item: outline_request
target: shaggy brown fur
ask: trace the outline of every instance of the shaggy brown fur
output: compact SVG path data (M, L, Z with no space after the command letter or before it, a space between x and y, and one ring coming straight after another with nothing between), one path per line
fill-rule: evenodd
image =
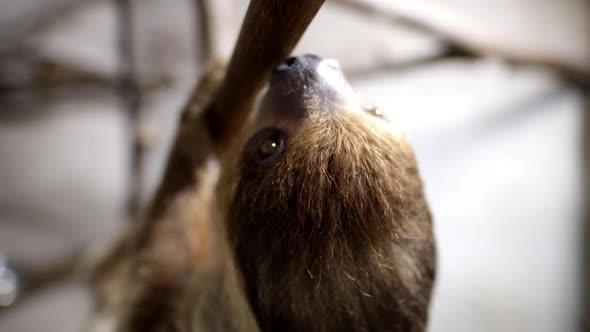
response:
M206 331L369 331L420 332L425 330L435 271L435 251L431 220L411 146L387 121L367 112L344 80L338 79L338 69L331 72L335 81L329 84L314 70L320 57L304 58L305 65L285 76L273 75L266 95L259 104L257 115L250 120L221 160L221 174L216 160L194 172L194 186L183 186L168 205L159 207L150 228L140 229L140 250L125 262L114 282L104 282L112 299L95 326L111 325L121 332ZM275 138L273 132L280 136L279 148L266 160L257 159L257 148L272 149L262 138ZM189 110L184 115L198 114ZM190 155L190 146L183 151Z
M241 286L241 280L217 216L215 191L219 174L219 162L213 155L205 159L203 151L199 154L188 142L198 142L208 148L212 148L199 116L214 92L225 70L225 66L213 64L202 78L183 115L178 133L178 140L186 144L176 145L177 150L172 154L177 158L170 161L167 171L172 182L162 186L146 216L113 244L112 250L105 255L94 271L93 280L97 303L95 313L88 322L85 331L96 332L200 332L259 331Z
M408 142L385 121L366 112L355 100L355 96L341 96L326 102L323 93L310 91L308 85L302 98L304 111L295 118L291 114L297 110L264 110L245 130L243 136L224 160L218 197L239 268L243 275L247 295L262 331L425 331L435 268L435 253L431 219L424 197L414 155ZM249 152L256 140L246 144L247 139L270 127L285 134L285 150L276 160L257 166L250 162ZM278 106L271 102L263 105Z

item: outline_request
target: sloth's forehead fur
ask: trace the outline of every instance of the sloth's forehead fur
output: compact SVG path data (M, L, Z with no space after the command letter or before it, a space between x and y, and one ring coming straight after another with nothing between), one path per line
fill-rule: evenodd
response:
M343 106L342 110L326 112L322 110L310 111L301 119L287 137L284 152L275 162L260 169L249 169L243 165L244 144L238 146L224 162L222 179L229 179L226 185L221 186L222 195L229 212L228 219L240 219L240 225L260 223L259 227L287 227L294 232L304 234L314 233L332 237L347 233L353 240L357 235L397 237L415 236L412 225L404 222L418 207L414 206L415 197L422 195L413 152L409 144L390 124L363 111ZM244 132L245 140L237 140L243 142L270 123L253 122ZM397 223L394 234L390 223ZM232 215L231 211L240 211L239 215Z

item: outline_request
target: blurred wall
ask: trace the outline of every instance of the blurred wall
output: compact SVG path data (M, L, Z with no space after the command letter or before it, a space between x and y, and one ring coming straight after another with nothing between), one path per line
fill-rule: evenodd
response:
M440 54L443 50L441 38L378 18L366 17L328 1L304 37L296 53L311 52L339 59L358 93L381 106L396 125L404 131L414 144L434 217L439 249L439 268L429 331L579 331L582 318L583 177L582 172L582 95L570 84L538 67L509 65L493 57L478 60L457 58L411 67L396 67L400 62ZM112 89L117 66L115 12L109 1L93 1L77 6L34 30L39 19L67 2L0 1L0 40L13 45L0 62L3 73L25 73L17 88L4 90L0 97L0 249L13 259L30 265L57 259L84 245L111 237L120 226L127 171L125 115ZM140 74L145 90L144 123L152 130L156 142L146 156L145 199L156 186L175 126L176 118L199 71L193 10L188 0L143 0L137 14ZM583 1L487 1L433 0L420 3L448 8L456 22L509 44L522 44L575 61L590 63L589 8ZM77 331L91 304L82 285L64 285L0 314L0 331ZM84 84L72 79L59 87L22 85L47 62L86 73Z

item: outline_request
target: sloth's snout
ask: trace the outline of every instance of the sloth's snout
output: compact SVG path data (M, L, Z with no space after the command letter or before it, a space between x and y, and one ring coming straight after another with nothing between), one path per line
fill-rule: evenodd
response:
M270 82L271 86L276 85L284 86L290 84L290 91L296 90L301 87L304 90L317 89L316 93L322 90L335 90L334 93L348 85L343 75L338 62L332 59L326 59L314 54L305 54L305 55L290 57L286 59L277 66L273 72ZM315 91L300 91L303 92L309 92L313 93Z
M277 66L273 72L273 76L279 77L286 75L298 75L301 73L306 72L311 76L316 73L316 69L319 65L324 59L318 55L310 54L305 54L305 55L289 57L283 61Z
M301 56L290 57L281 62L273 71L270 80L268 90L263 100L264 114L285 115L299 117L311 110L309 105L315 105L313 109L333 110L338 109L338 105L348 101L351 95L351 89L340 68L339 64L336 60L323 58L317 55L306 54Z

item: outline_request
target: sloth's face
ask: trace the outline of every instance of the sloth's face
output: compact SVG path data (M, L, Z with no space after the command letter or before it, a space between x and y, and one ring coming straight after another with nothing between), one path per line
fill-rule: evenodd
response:
M288 58L273 71L268 88L260 102L256 116L249 129L249 139L244 147L243 166L253 169L257 168L262 169L279 161L285 153L293 150L285 148L293 141L306 141L306 136L318 136L327 141L322 145L329 145L331 140L337 132L329 132L335 127L347 125L347 120L366 123L371 129L387 131L391 135L399 136L390 128L384 129L387 125L380 109L364 102L354 93L344 76L337 61L330 59L324 59L314 55L303 55L303 56ZM319 133L309 133L309 130L319 130ZM389 137L395 139L400 137Z
M344 241L361 241L368 237L375 238L401 236L415 228L403 221L419 207L413 206L414 195L421 195L420 184L412 150L405 140L382 116L378 109L363 103L351 89L336 61L311 55L286 59L273 73L268 88L260 101L256 115L246 126L238 145L224 162L226 186L222 184L221 196L232 232L243 232L247 229L255 229L252 240L261 240L270 234L289 250L306 246L317 238L332 238ZM397 231L392 231L392 223Z

